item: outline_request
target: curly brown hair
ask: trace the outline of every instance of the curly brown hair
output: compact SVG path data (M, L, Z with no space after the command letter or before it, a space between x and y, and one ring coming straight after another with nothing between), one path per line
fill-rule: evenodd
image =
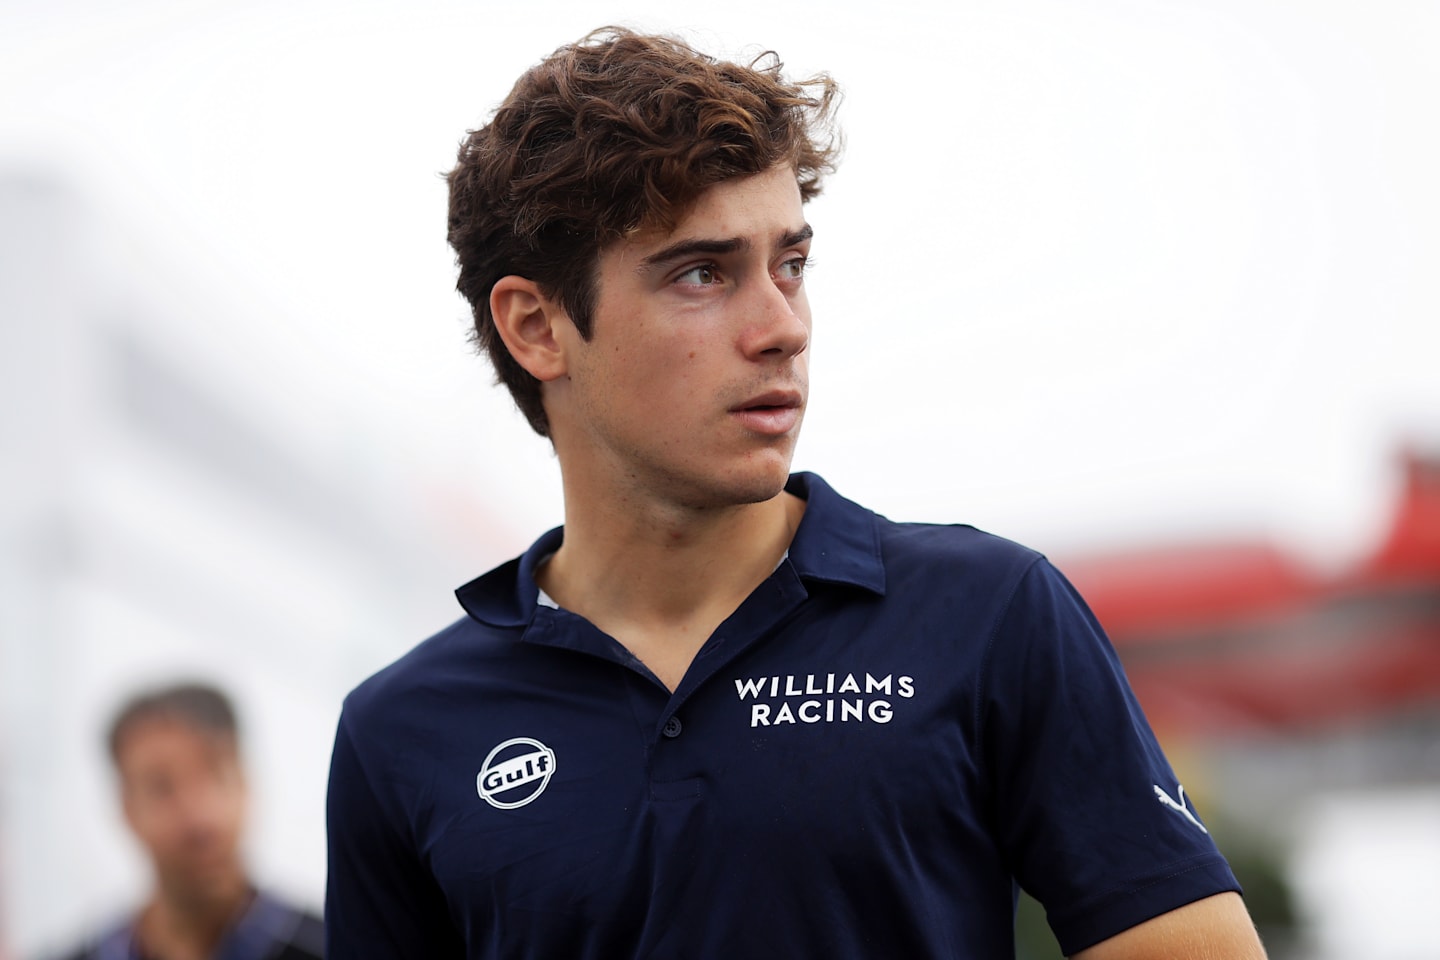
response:
M796 82L786 81L778 55L767 51L746 66L713 59L674 37L641 35L609 26L561 48L522 76L486 126L466 133L449 180L448 237L459 267L457 289L471 304L474 321L472 339L487 355L531 426L544 437L549 431L539 383L512 358L495 328L489 305L491 289L505 275L525 276L561 305L582 337L590 338L600 250L636 230L672 229L705 190L722 181L762 173L781 163L793 166L804 202L820 193L822 176L834 169L840 142L832 121L839 89L827 74Z

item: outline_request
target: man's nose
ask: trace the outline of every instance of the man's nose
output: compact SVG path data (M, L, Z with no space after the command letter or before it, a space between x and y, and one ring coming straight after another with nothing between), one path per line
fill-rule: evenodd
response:
M772 280L768 278L759 284L751 302L746 305L747 325L744 336L744 348L747 355L756 359L767 357L786 359L802 353L808 345L810 331L807 306L803 293L791 296Z

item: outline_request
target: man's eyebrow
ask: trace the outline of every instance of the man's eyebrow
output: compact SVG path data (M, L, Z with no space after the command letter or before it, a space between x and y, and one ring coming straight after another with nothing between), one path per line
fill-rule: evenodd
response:
M724 239L703 239L697 238L678 241L644 258L641 263L642 269L671 262L695 255L725 255L748 250L751 242L744 238L735 237Z
M734 237L721 239L711 239L695 238L678 241L644 258L639 266L641 270L697 255L721 256L750 250L752 244L747 238ZM813 238L813 229L808 223L799 229L781 236L778 245L782 248L797 245Z
M787 234L782 237L780 243L780 247L788 247L797 245L809 240L813 237L813 228L807 223L803 227L796 231Z

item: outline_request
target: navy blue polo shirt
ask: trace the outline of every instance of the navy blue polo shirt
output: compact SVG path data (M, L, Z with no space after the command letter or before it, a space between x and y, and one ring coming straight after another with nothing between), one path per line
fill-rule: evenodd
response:
M673 695L617 641L541 596L533 572L561 543L562 530L456 592L468 615L365 682L347 698L337 732L329 791L328 957L449 958L995 958L1012 956L1015 882L1042 901L1062 947L1070 954L1159 914L1238 885L1166 763L1098 624L1068 582L1039 554L969 527L893 523L839 496L815 475L796 474L787 489L809 502L786 559L707 640Z

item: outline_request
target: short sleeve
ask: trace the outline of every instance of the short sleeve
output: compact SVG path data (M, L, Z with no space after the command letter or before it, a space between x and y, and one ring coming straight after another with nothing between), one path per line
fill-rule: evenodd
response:
M432 960L464 957L464 949L437 885L416 854L396 816L385 812L342 712L333 750L327 801L328 871L325 911L325 956L331 960L422 957Z
M1050 925L1068 956L1144 921L1210 895L1240 887L1176 779L1128 684L1118 657L1097 621L1071 584L1043 558L1031 566L1018 585L992 639L981 690L981 748L993 775L995 817L1000 841L1019 884L1044 905Z

